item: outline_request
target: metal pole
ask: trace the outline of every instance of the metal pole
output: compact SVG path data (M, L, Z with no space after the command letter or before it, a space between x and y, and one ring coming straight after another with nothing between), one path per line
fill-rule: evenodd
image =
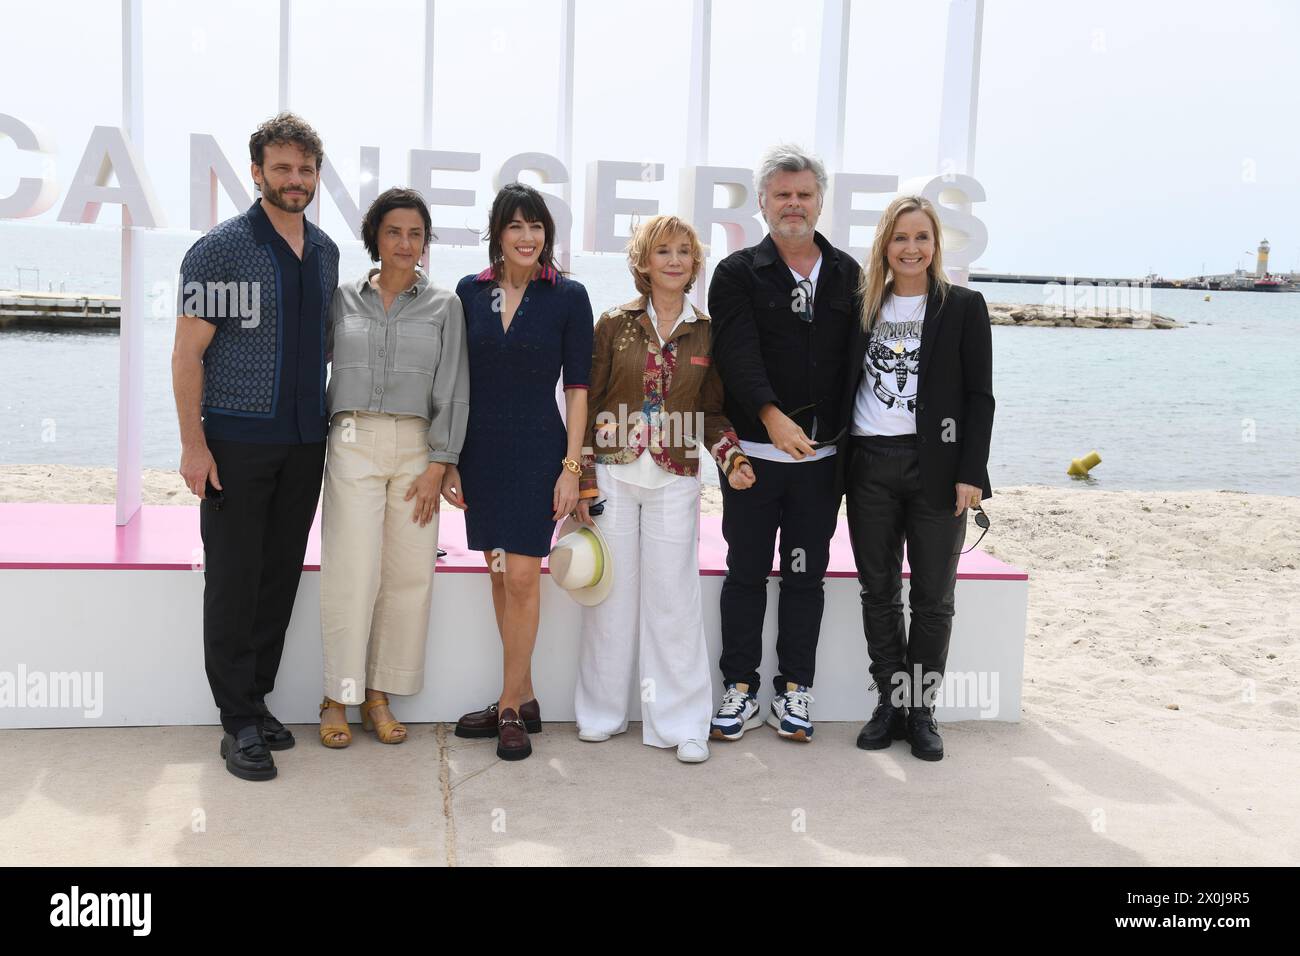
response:
M711 72L711 0L694 0L692 12L690 76L688 89L691 93L688 110L688 122L686 140L686 167L680 175L693 175L693 167L707 163ZM702 311L706 308L709 271L708 261L712 235L704 235L699 238L705 246L705 259L699 278L690 295L692 303Z
M280 0L279 11L278 93L278 111L283 112L289 110L290 93L291 49L292 0Z
M134 239L136 234L127 207L122 206L120 283L121 305L119 344L119 378L115 521L118 526L126 525L141 507L144 350L143 303L141 263ZM122 119L124 132L139 154L143 155L142 41L141 0L121 0L122 64Z
M422 56L422 133L421 146L426 149L431 149L433 144L433 114L434 54L435 4L434 0L425 0L424 41ZM426 250L420 260L420 266L427 274L429 270L430 251Z
M692 15L690 75L690 87L691 95L688 107L688 123L686 141L686 166L692 166L707 163L708 146L709 112L710 52L711 0L694 0Z
M983 0L950 0L942 100L941 104L938 167L943 175L973 175L974 167L983 7ZM950 270L951 281L963 285L969 284L969 268Z
M830 171L839 172L843 167L844 126L850 16L850 0L824 0L821 29L814 148Z
M435 4L434 0L425 0L424 41L422 64L422 146L427 149L433 146L433 109Z
M970 175L974 174L975 140L978 100L983 0L951 0L949 8L941 113L938 163L940 172Z
M572 208L572 182L576 174L573 165L574 62L575 58L575 0L561 0L560 45L560 69L557 114L557 153L568 175L560 190L561 198ZM561 267L565 272L570 269L572 237L572 233L565 238L559 257Z

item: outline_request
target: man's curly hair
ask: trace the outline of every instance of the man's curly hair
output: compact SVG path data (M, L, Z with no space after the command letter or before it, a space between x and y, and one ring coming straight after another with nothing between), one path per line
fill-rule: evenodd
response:
M249 141L250 158L253 163L260 166L263 164L265 148L269 145L279 145L290 144L298 146L304 153L314 156L318 171L322 165L324 153L322 141L314 129L301 118L291 112L283 112L264 122L254 131Z

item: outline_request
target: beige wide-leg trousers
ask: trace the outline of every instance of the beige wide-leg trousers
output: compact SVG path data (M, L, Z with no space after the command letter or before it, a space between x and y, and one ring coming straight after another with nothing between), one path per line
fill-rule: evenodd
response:
M416 500L403 500L408 488L428 466L427 419L417 416L364 412L340 412L334 415L329 432L322 507L321 606L325 696L343 703L361 703L367 688L400 695L416 694L423 686L426 643L437 549L438 515L425 528L412 521Z

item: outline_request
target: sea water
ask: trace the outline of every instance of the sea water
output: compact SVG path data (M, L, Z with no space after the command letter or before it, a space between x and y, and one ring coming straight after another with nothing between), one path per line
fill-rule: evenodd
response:
M1151 309L1186 324L1181 330L993 327L995 418L989 468L993 487L1024 483L1067 485L1070 460L1095 449L1103 458L1088 483L1107 489L1221 489L1280 494L1300 494L1300 293L1215 292L1157 289L1150 292ZM34 332L0 331L0 464L43 463L113 466L116 453L119 350L116 332ZM0 224L0 288L27 287L53 288L80 293L117 294L121 243L114 228ZM170 371L176 271L195 233L161 230L140 238L145 293L144 463L147 467L175 469L180 455ZM573 277L585 284L596 313L636 297L623 256L580 254L572 262ZM433 247L429 272L435 282L448 287L486 265L486 249ZM1045 286L975 283L971 286L990 301L1043 303L1051 293ZM343 279L359 278L370 264L359 242L341 241ZM706 480L716 483L716 472L705 469Z

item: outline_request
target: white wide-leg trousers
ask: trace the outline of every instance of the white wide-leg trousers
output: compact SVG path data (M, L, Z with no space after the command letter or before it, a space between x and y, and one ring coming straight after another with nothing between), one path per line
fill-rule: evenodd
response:
M712 711L712 687L703 622L698 554L700 484L696 477L679 477L661 488L649 489L614 479L605 466L597 465L599 496L605 500L604 513L595 519L612 552L615 581L612 591L599 606L584 609L575 708L579 731L615 734L627 730L630 683L639 664L639 692L644 744L671 748L688 739L707 740Z

